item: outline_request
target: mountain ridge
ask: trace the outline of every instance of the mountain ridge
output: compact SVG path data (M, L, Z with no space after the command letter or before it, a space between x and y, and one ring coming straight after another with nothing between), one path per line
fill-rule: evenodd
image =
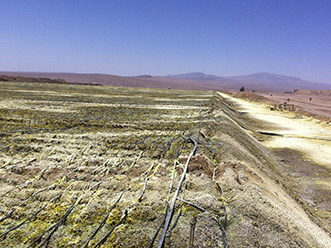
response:
M113 86L134 87L159 88L184 89L188 90L237 91L242 87L248 90L258 91L288 92L295 89L314 90L331 90L331 84L323 84L308 81L295 77L269 73L258 73L247 75L224 77L217 76L200 72L195 72L183 74L163 76L140 75L136 76L119 76L107 74L95 73L72 73L30 72L16 72L0 71L0 75L5 75L29 77L38 77L54 79L62 79L69 83Z
M190 73L174 75L168 75L167 77L186 79L197 81L213 81L230 82L234 84L238 84L241 83L244 87L246 83L246 87L257 90L265 90L268 88L272 89L276 91L287 91L295 89L320 90L331 90L331 85L327 84L313 82L301 79L302 78L296 77L283 75L271 73L263 72L246 75L236 76L229 76L223 77L207 74L209 75L199 72L193 72L195 73Z

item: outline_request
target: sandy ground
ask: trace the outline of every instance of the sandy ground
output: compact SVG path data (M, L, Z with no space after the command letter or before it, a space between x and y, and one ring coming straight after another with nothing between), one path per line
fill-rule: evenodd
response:
M265 97L274 102L279 103L288 102L288 103L300 108L300 110L311 113L315 116L314 117L320 116L324 116L330 118L331 118L331 97L329 96L323 95L303 94L283 93L259 93L257 94Z
M264 142L264 145L270 148L284 148L284 147L298 150L304 152L308 159L310 159L319 164L331 168L331 125L324 121L318 121L311 117L301 117L301 119L297 119L295 113L288 112L272 111L268 109L266 104L262 104L253 103L237 98L232 98L231 101L234 101L242 111L247 113L254 118L270 123L270 125L264 125L265 129L259 131L270 133L280 134L282 136L272 136L272 138ZM230 96L223 93L219 93L225 98L229 98Z

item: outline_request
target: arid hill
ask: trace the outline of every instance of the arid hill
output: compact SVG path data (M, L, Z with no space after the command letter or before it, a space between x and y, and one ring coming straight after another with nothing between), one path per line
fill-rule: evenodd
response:
M220 77L212 75L207 75L203 73L186 73L188 74L171 75L167 76L170 77L180 79L186 79L201 82L217 82L222 85L228 88L234 88L238 89L243 86L248 90L261 91L290 92L294 89L326 90L331 89L331 85L312 82L295 77L269 73L257 73L249 75L226 77Z
M326 90L331 90L331 85L311 82L299 78L267 73L258 73L246 76L230 77L219 77L211 75L207 75L202 73L192 73L176 75L160 76L143 75L132 77L127 77L104 74L92 74L70 73L48 73L26 72L0 72L0 74L7 75L39 78L40 77L54 79L60 78L64 80L68 83L81 84L94 84L112 86L153 88L193 90L205 90L220 91L228 90L239 91L240 88L244 86L247 91L262 91L285 92L290 92L295 89Z
M323 96L331 96L331 90L304 90L300 89L293 92L294 94L303 95L313 95L318 96L316 95Z
M178 79L163 77L154 77L145 75L141 76L133 77L124 77L112 75L104 74L89 74L67 73L43 73L21 72L0 72L0 74L14 76L31 77L38 78L40 77L54 79L60 78L71 84L87 84L124 87L135 87L152 88L175 89L198 90L211 90L215 91L222 90L236 90L236 88L229 85L223 85L218 82L200 82L192 80Z
M0 81L7 82L30 82L47 83L64 84L66 83L66 81L62 79L55 79L36 77L30 77L16 76L0 75Z

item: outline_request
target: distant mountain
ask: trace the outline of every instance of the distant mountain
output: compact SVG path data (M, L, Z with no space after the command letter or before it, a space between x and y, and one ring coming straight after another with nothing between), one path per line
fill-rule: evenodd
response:
M167 77L181 79L193 80L204 81L221 81L222 79L222 78L217 76L211 75L207 75L203 73L199 72L193 72L195 73L190 73L174 75L169 75L165 77Z
M134 76L137 78L154 78L150 75L140 75L138 76Z
M35 77L28 77L16 76L0 75L0 81L7 82L33 82L44 83L61 84L65 84L67 83L65 80L61 79L54 79L39 77L33 78Z
M243 86L247 89L259 91L279 91L277 92L291 91L294 89L321 90L331 90L331 84L325 84L312 82L308 81L295 77L288 76L269 73L257 73L249 75L238 76L228 77L221 77L212 75L208 75L201 73L186 73L188 74L170 75L166 77L185 79L189 80L209 82L213 81L213 82L217 81L221 83L228 88L237 88Z
M238 91L243 86L246 90L284 92L288 92L295 89L312 90L331 90L331 84L323 84L306 81L299 78L269 73L258 73L249 75L230 77L222 77L211 75L209 75L199 72L175 75L162 76L141 75L133 77L127 77L104 74L61 73L22 72L0 72L1 75L17 76L39 78L45 78L63 80L67 83L101 85L113 86L132 87L159 88L184 89L189 90L201 90L224 91Z
M330 89L331 85L323 84L316 83L300 79L301 78L268 73L256 73L254 74L242 76L230 77L228 78L243 84L245 83L254 87L255 85L258 86L278 89L283 91L287 91L295 89L316 89L323 90Z
M63 79L66 83L73 84L79 84L102 85L108 86L129 87L159 88L173 89L198 90L211 90L215 91L220 90L230 90L220 87L219 82L217 84L209 83L202 83L198 81L172 78L166 77L162 77L147 75L140 75L133 77L127 77L105 74L94 74L88 73L84 74L80 73L63 73L41 72L20 72L0 71L0 75L25 77L57 79Z

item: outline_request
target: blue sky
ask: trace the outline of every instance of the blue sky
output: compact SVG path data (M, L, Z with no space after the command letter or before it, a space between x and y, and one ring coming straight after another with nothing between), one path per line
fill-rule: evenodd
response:
M0 0L0 71L70 72L85 73L104 73L125 76L148 74L153 75L163 75L193 72L200 72L222 76L230 76L245 75L260 72L267 72L293 76L320 83L331 83L331 0L323 0L194 0L130 0L5 0Z

